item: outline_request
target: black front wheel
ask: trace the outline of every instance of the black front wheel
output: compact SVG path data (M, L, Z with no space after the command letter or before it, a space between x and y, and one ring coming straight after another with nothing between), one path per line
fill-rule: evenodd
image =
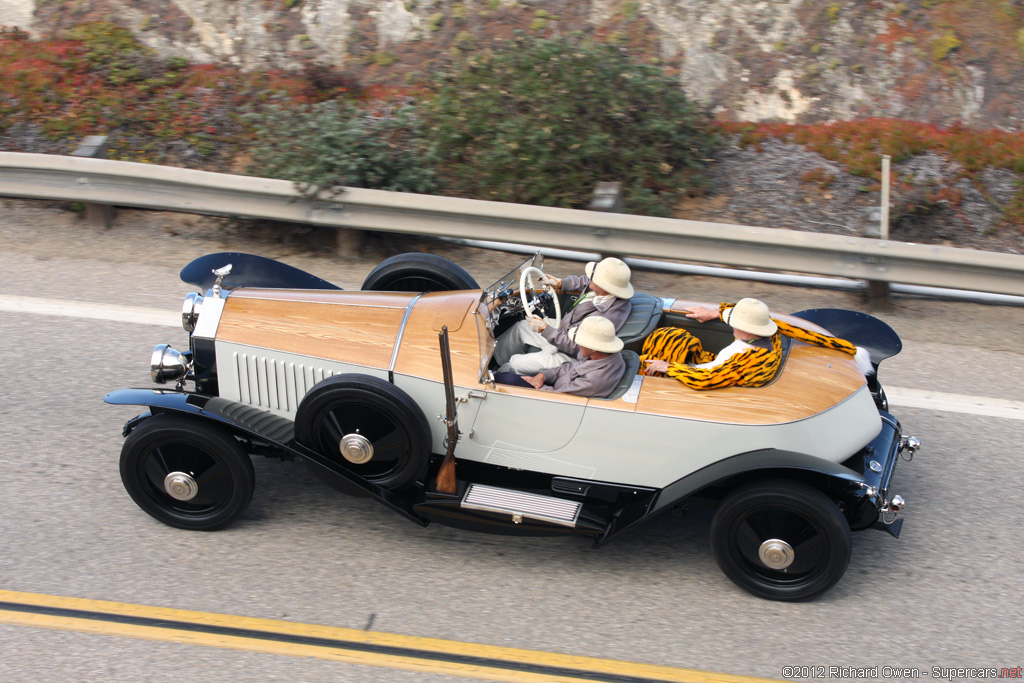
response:
M134 429L125 440L120 457L120 471L123 484L131 497L142 509L156 519L171 526L191 530L209 531L221 528L231 523L247 508L253 495L255 478L251 460L242 445L229 433L217 427L195 419L172 415L157 415L147 419Z
M296 440L328 457L340 466L383 488L397 491L408 487L425 474L431 450L431 433L429 424L421 409L407 393L382 379L360 374L344 374L330 377L317 384L302 400L297 410L295 428Z
M737 585L762 598L783 601L809 600L827 591L839 581L845 572L852 554L852 543L849 525L836 504L820 491L803 483L779 479L743 486L730 493L720 504L711 525L710 535L712 552L722 571Z

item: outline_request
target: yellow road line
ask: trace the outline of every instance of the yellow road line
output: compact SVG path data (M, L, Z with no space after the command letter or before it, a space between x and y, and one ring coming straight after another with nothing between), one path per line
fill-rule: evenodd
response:
M514 683L538 683L606 681L677 683L758 683L770 680L619 661L316 625L68 597L0 590L0 623L74 631L331 660L341 662Z

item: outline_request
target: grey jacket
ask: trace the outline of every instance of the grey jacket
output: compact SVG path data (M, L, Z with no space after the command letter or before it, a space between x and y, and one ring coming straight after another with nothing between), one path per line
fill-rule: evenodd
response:
M625 371L625 362L620 351L599 360L581 359L567 362L555 368L543 370L545 384L540 388L543 390L589 397L603 398L608 396L618 383Z
M623 326L631 311L631 303L629 299L616 298L597 307L592 301L584 301L563 314L561 323L558 328L549 325L541 333L544 338L564 353L574 357L578 354L579 346L568 337L568 331L580 324L584 318L592 314L597 314L610 320L617 331ZM568 276L562 279L562 292L582 291L584 296L588 291L590 278L583 276Z

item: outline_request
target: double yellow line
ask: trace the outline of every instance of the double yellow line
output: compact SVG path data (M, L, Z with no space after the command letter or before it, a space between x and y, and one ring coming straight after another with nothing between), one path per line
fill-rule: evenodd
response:
M0 590L0 623L206 646L322 659L348 663L514 683L594 682L621 683L754 683L770 680L618 661L332 627L103 601Z

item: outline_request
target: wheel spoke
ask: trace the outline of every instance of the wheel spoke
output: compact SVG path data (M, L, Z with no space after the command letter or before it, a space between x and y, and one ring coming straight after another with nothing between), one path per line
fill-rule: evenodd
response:
M811 536L805 536L803 541L793 546L795 559L790 568L791 573L800 573L812 570L819 566L823 560L827 557L828 545L825 537L821 534L814 532Z
M189 503L198 506L207 506L225 502L231 495L233 484L229 470L223 462L216 461L201 474L195 478L198 489L197 495Z
M144 467L146 476L152 485L163 491L164 481L167 474L172 471L169 467L164 456L159 447L155 447L149 453L149 457L144 458Z
M373 442L374 453L373 458L374 461L393 461L401 459L406 452L406 440L402 432L398 429L394 429Z
M326 414L324 421L324 427L327 433L328 439L335 449L340 442L344 432L338 417L338 411L331 411Z
M764 540L756 530L751 522L751 517L747 517L739 526L736 532L735 539L736 544L739 551L743 557L752 562L760 562L758 553L760 545Z

